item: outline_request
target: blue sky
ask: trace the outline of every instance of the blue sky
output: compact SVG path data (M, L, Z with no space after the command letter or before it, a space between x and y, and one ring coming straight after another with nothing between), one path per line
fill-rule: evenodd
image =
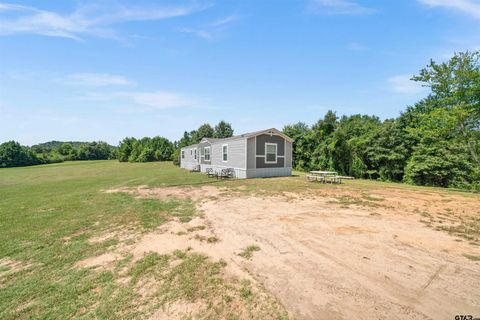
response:
M286 124L301 121L312 124L331 108L340 115L357 113L379 115L382 119L398 116L401 111L429 92L408 80L432 59L445 61L453 52L480 49L480 0L408 0L394 1L326 0L120 1L55 1L0 2L0 142L13 139L27 145L50 140L102 140L114 144L126 136L138 137L159 135L179 140L184 130L191 130L206 122L214 124L223 119L233 124L236 134L271 127L281 128Z

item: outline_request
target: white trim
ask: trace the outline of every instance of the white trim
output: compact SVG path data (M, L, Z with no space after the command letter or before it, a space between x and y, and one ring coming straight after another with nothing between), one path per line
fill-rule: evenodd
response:
M264 163L267 164L274 164L278 163L278 145L277 143L273 143L265 142L265 151L264 149L265 155L265 159ZM275 146L275 161L268 161L267 158L267 146L269 146L271 145Z
M206 162L208 162L206 161L211 162L211 146L205 146L204 149L204 161ZM207 161L206 156L206 152L207 148L209 151L208 156L209 156Z
M262 131L256 132L255 135L251 135L247 137L254 137L265 134L268 135L272 136L274 135L279 136L289 141L289 142L293 142L294 140L286 135L284 134L280 131L274 128L270 128L272 129L267 129Z
M224 162L224 163L228 162L229 155L228 154L229 152L228 151L229 147L228 149L228 144L222 144L221 151L222 149L222 162ZM224 147L227 147L227 160L224 160Z
M256 155L256 157L265 158L265 155ZM277 155L277 158L285 158L285 156L281 155Z

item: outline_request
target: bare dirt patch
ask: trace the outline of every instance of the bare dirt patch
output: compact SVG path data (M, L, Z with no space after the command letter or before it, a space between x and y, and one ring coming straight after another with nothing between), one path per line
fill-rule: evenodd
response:
M156 311L148 320L174 320L187 319L192 317L201 312L205 309L204 303L200 302L196 302L194 303L186 301L179 301L181 302L172 303Z
M12 259L8 257L5 257L0 259L0 278L3 276L17 272L32 267L33 265L29 263L25 263L17 260Z
M177 187L155 188L150 188L146 186L140 186L133 188L125 187L114 189L104 190L105 193L119 193L117 192L127 193L139 198L153 198L163 200L172 198L183 199L201 200L204 199L217 197L223 193L226 189L213 186L204 186L196 188L192 187Z
M374 318L445 319L451 318L461 310L475 314L480 313L480 265L461 256L469 251L479 253L479 249L464 242L459 242L448 234L428 228L418 220L422 217L409 207L413 204L437 210L436 206L432 207L430 201L438 201L439 196L432 194L417 194L411 191L374 192L374 201L351 190L331 190L327 189L284 197L245 197L206 202L201 207L224 246L234 251L250 241L262 248L250 261L242 261L241 265L270 291L275 294L292 314L298 319L339 318L351 318L368 319ZM467 201L472 208L477 199L469 200L452 198L449 204L459 211ZM332 201L341 195L354 198L348 205ZM380 203L372 207L363 201Z
M75 266L79 268L82 267L106 267L110 265L114 262L121 258L121 255L114 253L109 252L98 256L92 257L79 261Z
M174 220L149 233L141 235L132 245L118 249L110 256L96 258L109 264L115 255L129 253L137 261L151 252L167 254L176 250L198 252L214 259L226 261L226 277L248 278L257 286L263 286L277 297L294 318L303 319L331 318L336 319L385 319L451 319L458 313L480 314L480 262L467 257L480 257L480 248L438 228L433 223L459 225L480 215L479 197L465 197L455 194L392 188L370 188L368 192L348 187L336 187L256 196L251 193L208 186L200 188L140 188L107 192L127 192L138 197L165 199L175 197L195 200L205 215L184 223ZM184 316L194 316L195 312L175 312L176 308L157 310L152 319L175 319ZM260 248L248 260L240 256L248 245ZM430 225L424 222L425 217L432 217ZM215 242L204 241L214 236Z

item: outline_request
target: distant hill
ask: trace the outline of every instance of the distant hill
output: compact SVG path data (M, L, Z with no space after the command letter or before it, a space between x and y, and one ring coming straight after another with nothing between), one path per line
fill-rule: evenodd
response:
M34 145L31 146L31 149L38 153L47 153L53 150L57 150L62 144L67 143L71 144L73 148L73 149L77 149L83 144L89 143L90 142L74 141L58 141L55 140L47 142L41 143ZM116 149L117 147L109 145L111 148Z

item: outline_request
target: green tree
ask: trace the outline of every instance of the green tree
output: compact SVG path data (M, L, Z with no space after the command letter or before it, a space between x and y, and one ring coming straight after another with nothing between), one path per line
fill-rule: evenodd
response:
M194 131L191 133L192 139L192 143L199 143L204 137L211 138L214 136L214 130L211 126L210 124L206 123L201 125L198 129L199 130Z
M293 158L293 167L299 170L308 170L309 168L312 151L313 144L311 143L312 135L312 130L306 124L302 122L298 122L298 123L287 125L283 128L282 132L294 140L292 148Z
M430 98L440 108L452 110L449 121L453 121L461 139L465 143L473 161L480 167L480 147L478 143L480 139L480 59L480 51L468 52L462 53L456 53L452 58L445 62L441 63L437 63L431 60L429 65L420 71L419 75L413 77L412 79L430 88L432 92Z
M222 120L222 121L219 122L215 127L213 135L214 138L225 138L232 137L234 132L230 123L228 123Z
M129 159L131 152L132 152L134 143L138 140L132 137L126 137L120 142L118 150L118 160L121 162L127 162Z
M8 141L0 145L0 167L7 167L26 166L40 164L41 162L33 152L29 148L21 146L18 142L12 141Z
M151 162L156 160L155 157L155 151L153 148L146 146L148 147L143 148L140 154L136 160L138 162Z
M367 144L365 152L370 166L367 170L368 178L380 178L381 180L396 181L400 181L403 179L404 171L407 161L411 155L413 146L415 142L406 131L401 121L393 119L388 119L383 122L371 136Z
M183 137L178 141L177 146L179 148L180 148L193 144L192 139L192 137L190 133L186 131L184 131Z
M475 171L470 161L467 160L468 154L465 144L453 144L446 141L439 141L432 144L421 144L417 146L405 169L405 182L411 183L419 185L449 187L469 188L474 179L478 178L478 172Z
M111 146L104 142L93 142L85 143L81 145L78 152L78 156L79 160L104 160L111 159L113 151Z
M70 155L73 151L73 147L70 143L66 142L62 144L58 149L59 154L66 156Z
M163 137L157 136L153 138L152 138L149 144L149 146L154 152L154 160L157 161L163 161L172 160L173 148L173 144L167 139Z

